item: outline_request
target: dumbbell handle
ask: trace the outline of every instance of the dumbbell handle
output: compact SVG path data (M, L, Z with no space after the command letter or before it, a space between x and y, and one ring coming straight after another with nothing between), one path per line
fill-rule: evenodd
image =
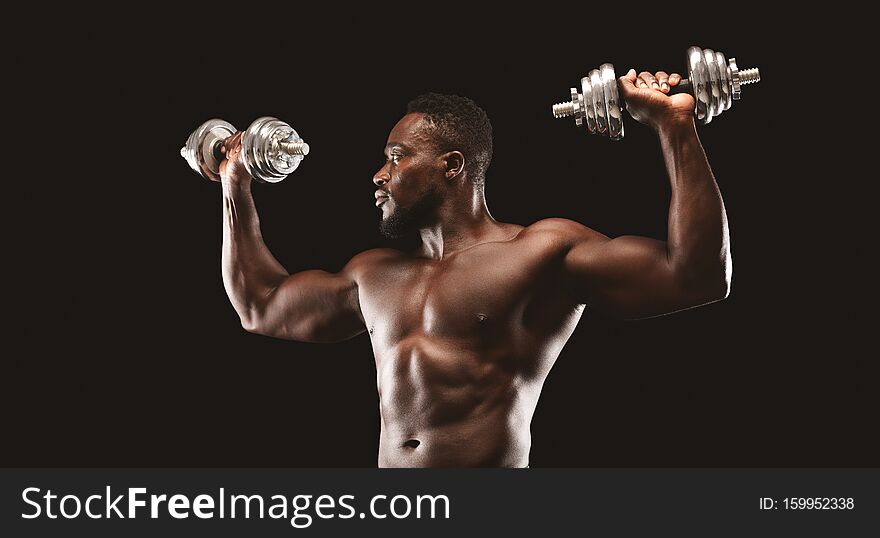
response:
M669 94L673 94L680 93L685 91L689 91L690 83L689 79L685 78L682 78L676 86L670 86L670 90Z

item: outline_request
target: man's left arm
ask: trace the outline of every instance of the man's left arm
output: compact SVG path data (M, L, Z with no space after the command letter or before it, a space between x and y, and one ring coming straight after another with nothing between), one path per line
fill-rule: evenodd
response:
M636 120L653 128L658 135L672 190L666 242L626 235L612 240L584 227L569 229L570 247L566 253L564 267L581 300L611 317L624 318L651 317L724 299L729 292L732 271L727 220L722 198L697 134L693 118L693 96L683 93L671 96L666 94L681 78L677 75L668 76L665 72L637 74L632 70L618 81L629 111Z

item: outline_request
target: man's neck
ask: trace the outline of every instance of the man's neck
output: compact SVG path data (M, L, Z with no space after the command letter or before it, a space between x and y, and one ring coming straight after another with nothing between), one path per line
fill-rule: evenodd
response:
M441 260L450 255L484 242L499 239L503 231L503 225L495 220L489 212L482 195L475 193L473 197L449 202L440 207L438 211L438 220L430 226L423 227L419 231L422 243L419 254L424 257L436 260Z

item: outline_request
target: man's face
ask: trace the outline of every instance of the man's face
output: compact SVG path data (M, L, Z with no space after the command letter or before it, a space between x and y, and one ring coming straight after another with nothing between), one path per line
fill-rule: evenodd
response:
M423 114L411 113L403 117L390 132L385 150L386 162L374 176L373 181L377 186L377 203L381 209L380 231L385 237L396 238L405 236L430 223L440 202L439 190L445 171L442 159L425 132Z

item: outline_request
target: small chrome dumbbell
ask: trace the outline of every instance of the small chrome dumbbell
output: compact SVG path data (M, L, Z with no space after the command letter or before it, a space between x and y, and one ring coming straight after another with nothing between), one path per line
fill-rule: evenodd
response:
M272 117L261 117L254 121L242 136L242 161L246 169L255 180L268 183L276 183L281 181L294 171L309 152L309 147L289 124ZM224 140L236 133L237 129L228 122L218 119L211 119L202 124L189 136L185 146L179 152L192 169L207 179L219 180L219 166L224 157L221 148Z
M703 124L708 124L712 119L731 107L732 101L741 99L741 86L761 81L758 68L739 70L734 57L728 61L721 52L691 46L687 51L688 78L683 79L669 90L671 94L687 91L695 97L695 117ZM581 80L581 93L575 88L570 89L571 100L553 106L553 113L556 118L574 116L577 127L585 124L590 134L607 134L612 140L621 140L624 135L622 114L625 104L620 97L613 65L605 62L599 69L593 70Z

